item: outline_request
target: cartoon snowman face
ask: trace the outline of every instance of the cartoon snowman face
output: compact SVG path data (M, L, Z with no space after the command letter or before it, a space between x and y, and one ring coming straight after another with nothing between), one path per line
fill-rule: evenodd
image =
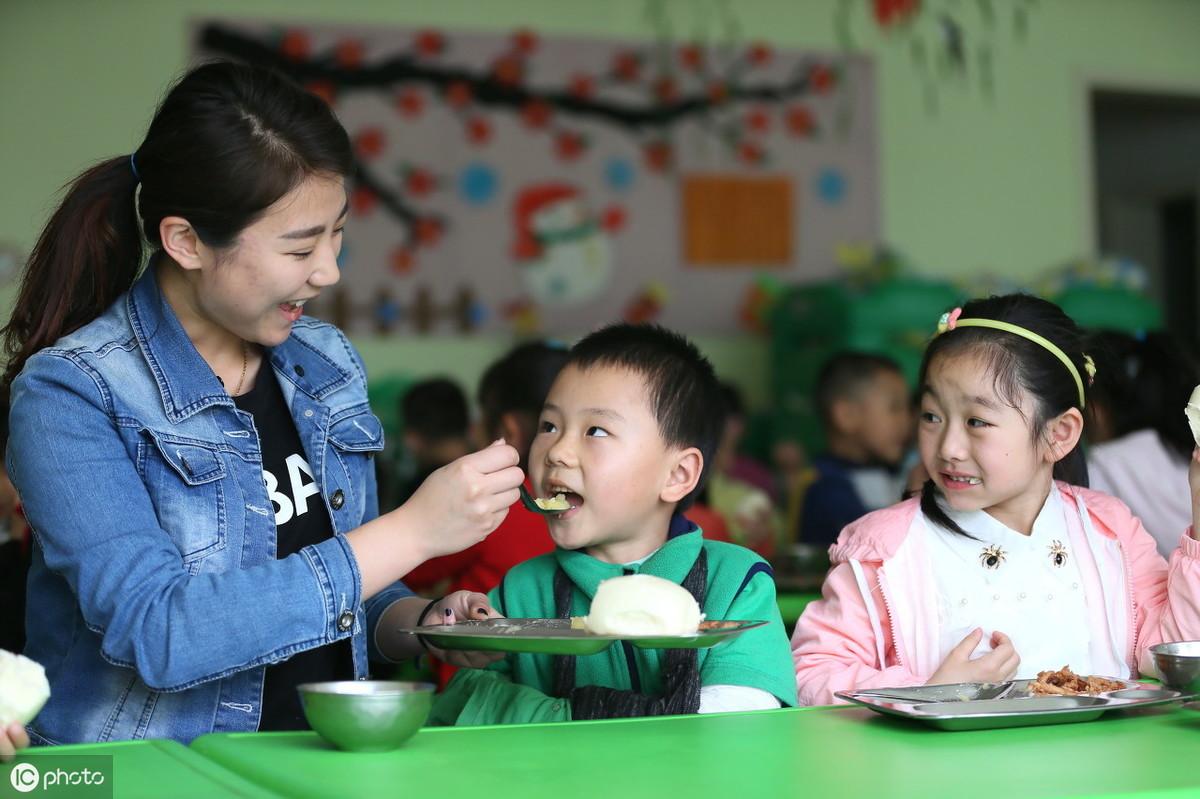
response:
M522 264L521 269L528 290L537 301L549 305L568 305L577 304L597 296L607 288L612 272L610 247L607 234L592 220L585 205L577 199L565 199L541 209L531 216L531 227L541 247L541 255Z

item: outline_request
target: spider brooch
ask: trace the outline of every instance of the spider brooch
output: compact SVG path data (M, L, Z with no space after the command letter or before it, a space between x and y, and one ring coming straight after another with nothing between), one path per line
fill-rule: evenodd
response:
M1006 560L1007 556L1003 549L998 545L989 545L983 549L979 556L981 565L989 569L998 569L1001 564Z
M1051 560L1054 566L1060 568L1066 565L1068 557L1068 552L1060 540L1053 540L1049 548Z

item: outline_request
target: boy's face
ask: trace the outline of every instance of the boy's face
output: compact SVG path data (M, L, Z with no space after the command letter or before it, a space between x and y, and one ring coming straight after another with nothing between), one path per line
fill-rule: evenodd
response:
M596 366L583 370L571 365L561 372L549 392L530 451L529 472L535 492L544 497L564 493L573 509L547 517L551 535L557 545L566 549L586 548L591 555L607 562L624 563L643 557L662 543L673 505L691 490L698 478L701 461L698 449L681 450L665 444L651 406L643 377L620 367Z
M857 422L857 436L864 450L873 458L890 466L899 463L914 432L907 385L901 374L890 370L879 370L860 391L860 396L853 401L858 405Z

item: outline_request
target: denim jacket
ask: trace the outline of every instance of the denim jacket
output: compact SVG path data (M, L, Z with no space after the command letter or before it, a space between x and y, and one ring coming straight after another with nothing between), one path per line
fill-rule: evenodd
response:
M263 478L259 439L251 416L239 410L192 344L149 270L104 315L31 357L13 385L7 463L35 537L29 585L26 655L45 666L53 695L28 729L34 745L168 737L185 743L204 733L257 730L265 667L307 649L350 637L356 678L368 675L368 654L379 657L372 632L387 605L412 593L399 581L365 602L357 563L343 535L378 515L372 454L383 447L382 425L369 409L363 364L342 333L330 325L302 317L286 341L266 353L283 391L336 534L329 539L277 560L274 512Z

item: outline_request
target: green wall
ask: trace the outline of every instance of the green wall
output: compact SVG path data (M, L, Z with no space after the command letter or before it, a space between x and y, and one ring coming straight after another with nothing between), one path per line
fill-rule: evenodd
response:
M1030 13L1028 38L1020 44L1004 30L994 34L996 90L990 101L975 85L942 84L939 113L930 116L906 41L876 32L866 18L870 0L850 0L860 47L877 57L884 239L929 273L946 275L984 270L1022 277L1093 249L1091 185L1085 86L1094 83L1200 93L1200 3L1195 0L1040 0ZM0 239L28 249L51 206L54 190L95 159L133 149L167 80L185 64L185 23L195 17L218 15L430 25L502 30L525 24L550 32L631 37L650 36L641 0L307 0L0 0L0 156L3 160L0 200ZM730 4L747 39L762 38L783 47L835 48L833 17L839 0L736 0ZM362 343L375 372L403 368L422 374L449 363L466 379L508 342L442 338ZM766 391L765 359L755 338L702 340L719 367L744 382L753 403ZM714 0L670 0L665 4L676 30L687 36L709 24L718 5ZM993 0L1003 19L1013 0Z

